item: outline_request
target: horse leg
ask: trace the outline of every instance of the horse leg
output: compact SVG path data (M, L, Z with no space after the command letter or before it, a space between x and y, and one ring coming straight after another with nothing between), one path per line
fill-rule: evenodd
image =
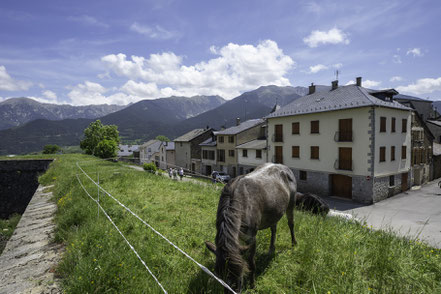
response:
M293 216L294 210L294 205L293 205L289 207L288 208L286 212L288 220L288 225L290 230L291 236L292 246L296 245L297 243L295 236L294 229L294 214Z
M275 249L276 229L277 231L277 223L272 226L271 227L271 239L269 251L270 254L274 253Z
M248 258L248 262L250 271L250 287L253 288L255 287L255 272L256 266L255 261L256 243L256 237L254 236L250 241L249 249L248 254L249 254Z

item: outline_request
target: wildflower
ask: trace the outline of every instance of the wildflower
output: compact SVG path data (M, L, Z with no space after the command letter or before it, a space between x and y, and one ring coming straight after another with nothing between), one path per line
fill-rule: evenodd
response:
M78 279L81 280L82 280L82 277L80 275Z
M93 261L96 262L97 261L94 257Z
M93 279L91 282L92 286L94 283Z
M342 273L342 276L346 275L345 274L344 270Z
M372 288L368 287L368 291L372 291Z

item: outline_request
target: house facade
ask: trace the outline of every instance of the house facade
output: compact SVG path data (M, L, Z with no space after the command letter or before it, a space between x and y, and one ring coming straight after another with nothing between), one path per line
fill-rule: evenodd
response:
M411 109L393 100L393 95L397 94L396 90L374 91L361 87L361 78L357 78L357 84L339 87L335 81L330 91L315 92L315 86L310 86L310 94L300 98L275 112L267 116L268 126L268 161L285 164L293 170L296 176L299 191L305 191L323 195L334 195L365 203L377 202L401 191L407 190L410 185L411 127Z
M239 175L246 174L252 172L256 167L261 165L265 163L267 158L267 150L266 146L267 144L266 140L255 140L239 145L236 148L238 159L238 167Z
M236 148L239 145L261 138L265 138L265 121L262 119L252 119L242 123L238 120L235 126L214 133L217 139L217 152L216 157L219 170L227 173L232 177L236 177L238 174L238 158Z
M139 147L139 154L140 158L139 159L141 164L146 163L157 162L158 166L159 164L159 150L161 145L161 141L157 140L150 140L140 146Z
M201 147L199 144L211 137L213 132L211 128L205 129L196 129L189 132L179 137L174 140L175 146L175 162L177 166L184 168L191 171L200 173L201 169Z
M201 174L205 175L210 176L213 171L218 170L216 153L217 141L216 143L216 138L213 134L213 136L206 140L200 144L201 148Z
M160 152L159 157L160 155L160 160L159 167L164 170L169 168L171 167L175 167L175 151L174 142L162 142L160 148Z

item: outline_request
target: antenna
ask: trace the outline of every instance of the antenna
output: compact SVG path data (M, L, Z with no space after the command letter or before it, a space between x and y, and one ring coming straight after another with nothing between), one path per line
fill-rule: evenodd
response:
M338 81L338 76L340 73L340 71L339 70L335 70L336 81L337 79Z

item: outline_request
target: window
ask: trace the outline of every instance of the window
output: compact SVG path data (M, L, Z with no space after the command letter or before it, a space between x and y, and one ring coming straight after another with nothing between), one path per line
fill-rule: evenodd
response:
M386 132L386 117L380 117L380 132Z
M228 139L229 143L234 143L234 136L229 136Z
M224 137L223 136L219 136L219 143L224 143Z
M220 162L225 162L225 150L221 149L218 149L217 151L218 155L217 155L219 163Z
M390 158L391 156L391 161L395 161L395 146L391 146L391 153Z
M235 151L233 150L229 150L228 153L230 157L234 157L235 155Z
M296 122L292 123L292 134L300 134L299 123L300 122Z
M391 122L391 132L396 132L396 127L395 129L396 122L396 118L394 117L392 117Z
M275 125L275 133L274 142L283 142L283 125L279 124L277 125Z
M315 121L311 121L311 134L318 134L319 132L319 121L317 120Z
M391 187L395 186L395 176L393 175L392 174L389 178L389 186Z
M319 159L319 146L311 146L311 159Z
M306 181L307 179L307 173L306 171L302 171L302 169L299 173L299 176L300 180Z
M339 130L338 137L339 142L352 142L352 119L339 119Z
M262 151L260 150L256 150L256 158L262 158Z
M249 150L243 149L242 152L242 156L245 157L249 157L247 155L247 151Z
M402 119L402 133L406 133L407 131L407 119Z
M292 146L292 158L299 158L299 146Z
M380 147L379 161L381 162L385 162L386 160L386 147Z
M406 146L402 146L401 157L401 159L406 159L406 156L407 150Z

